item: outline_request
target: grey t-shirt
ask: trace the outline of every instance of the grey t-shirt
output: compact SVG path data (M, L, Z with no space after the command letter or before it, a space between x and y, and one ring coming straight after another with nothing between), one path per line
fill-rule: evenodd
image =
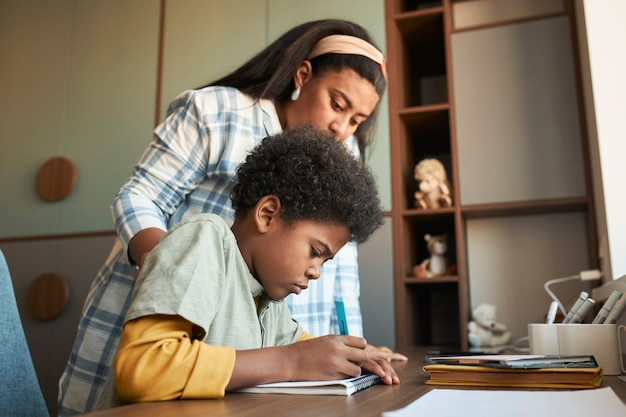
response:
M124 322L144 316L157 314L178 315L202 328L206 336L204 342L214 345L227 346L237 349L249 349L294 343L303 333L301 326L291 318L291 314L284 300L274 301L263 295L263 288L250 272L238 248L236 239L223 219L213 214L199 214L178 224L169 231L149 254L134 289L133 300ZM260 295L258 312L253 299Z

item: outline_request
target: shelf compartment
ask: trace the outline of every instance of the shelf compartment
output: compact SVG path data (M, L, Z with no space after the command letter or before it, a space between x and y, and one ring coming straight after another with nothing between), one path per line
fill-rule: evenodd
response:
M401 63L403 84L408 87L404 105L409 106L424 105L448 102L445 39L443 8L437 8L424 11L400 14L395 20L400 39Z
M450 153L450 137L449 108L448 104L406 108L399 113L401 121L405 127L407 135L414 142L418 142L416 148L421 150L422 154L435 152L440 153Z
M446 255L449 267L457 264L456 243L454 215L453 211L425 210L419 215L410 215L404 217L404 230L406 230L404 245L406 249L404 264L404 276L413 278L413 267L420 264L430 256L425 238L425 234L438 235L445 234L448 249Z
M448 105L409 108L399 114L403 123L405 142L401 144L404 148L402 153L404 157L403 183L405 188L405 206L408 210L414 207L414 196L417 186L414 176L414 170L417 163L426 158L434 158L438 160L444 165L450 186L452 188L451 174L452 170L450 133L449 122L449 110Z
M458 286L454 283L440 283L422 286L407 286L405 291L407 310L406 324L407 323L406 333L408 345L414 345L445 346L456 347L460 345L459 303L458 294Z

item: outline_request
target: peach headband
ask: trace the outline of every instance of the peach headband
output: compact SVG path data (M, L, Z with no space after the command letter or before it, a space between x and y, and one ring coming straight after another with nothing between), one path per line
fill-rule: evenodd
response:
M384 78L387 79L386 65L383 54L370 43L358 37L346 35L330 35L320 40L309 54L308 59L312 59L321 55L329 53L361 55L370 59L379 64Z

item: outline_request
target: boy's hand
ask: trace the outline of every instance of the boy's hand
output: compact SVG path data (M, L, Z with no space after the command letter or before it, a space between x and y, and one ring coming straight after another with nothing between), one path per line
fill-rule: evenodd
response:
M377 346L367 345L366 350L368 357L375 361L385 371L385 376L380 375L384 383L389 385L394 384L399 384L400 382L396 373L391 364L392 361L405 361L409 359L401 354L393 351L387 347L383 346L375 347Z
M292 380L317 380L340 379L348 377L355 377L361 375L363 369L375 373L380 376L385 384L398 384L399 380L390 363L387 359L387 355L377 352L376 348L370 349L365 339L354 336L348 336L328 335L296 343L289 346L297 350L295 358L296 370ZM374 353L374 357L370 357L370 351Z
M366 349L370 357L376 359L383 359L389 362L394 361L407 361L408 359L407 357L399 353L393 351L389 348L385 346L378 346L368 345Z
M384 384L391 385L400 383L400 380L391 364L391 361L385 356L376 358L374 357L370 357L370 361L363 364L363 368L380 376Z
M369 360L366 352L367 342L363 338L352 336L329 335L298 342L284 347L290 350L290 355L293 359L294 370L291 380L318 380L341 379L348 377L355 377L361 375L361 364Z

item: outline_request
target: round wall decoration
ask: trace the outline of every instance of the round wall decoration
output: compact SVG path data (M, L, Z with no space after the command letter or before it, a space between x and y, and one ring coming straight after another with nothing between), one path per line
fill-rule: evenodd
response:
M36 278L29 288L28 295L28 302L29 308L34 317L39 320L46 321L53 319L65 310L69 297L69 288L64 278L56 273L44 273Z
M43 164L38 173L37 180L37 189L39 194L42 199L49 202L53 202L61 200L68 196L74 188L77 178L77 171L72 161L67 158L61 156L57 156L49 159Z

